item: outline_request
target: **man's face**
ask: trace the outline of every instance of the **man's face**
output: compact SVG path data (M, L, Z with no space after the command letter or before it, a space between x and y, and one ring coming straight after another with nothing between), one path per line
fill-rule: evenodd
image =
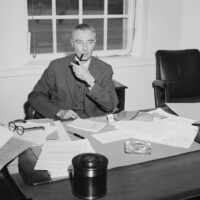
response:
M78 57L80 58L81 54L85 54L84 55L82 59L83 60L88 60L91 56L96 42L96 38L95 33L89 30L75 30L72 35L71 43L74 50Z

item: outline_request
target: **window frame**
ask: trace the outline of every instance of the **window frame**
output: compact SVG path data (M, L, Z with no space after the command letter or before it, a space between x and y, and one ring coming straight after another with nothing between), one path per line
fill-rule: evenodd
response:
M127 0L127 14L108 14L107 11L108 0L104 0L104 14L102 15L86 15L82 13L83 9L83 0L79 0L79 11L77 15L56 15L56 0L51 0L52 2L52 15L40 16L28 16L27 1L28 0L23 0L25 1L26 15L26 22L27 28L26 26L27 34L27 57L29 61L34 61L47 60L65 56L71 54L67 52L56 52L57 45L56 24L56 20L59 19L78 19L79 23L83 23L83 19L103 19L104 27L104 39L103 50L95 50L93 53L94 56L103 57L117 56L117 55L121 56L130 55L132 51L135 27L136 7L136 0ZM38 19L47 19L52 20L53 40L53 53L36 54L36 56L34 56L30 52L30 34L28 31L28 20L32 20L31 19L37 20ZM126 49L108 50L106 49L107 45L107 29L108 19L127 19L127 30L128 30L126 39L127 39Z

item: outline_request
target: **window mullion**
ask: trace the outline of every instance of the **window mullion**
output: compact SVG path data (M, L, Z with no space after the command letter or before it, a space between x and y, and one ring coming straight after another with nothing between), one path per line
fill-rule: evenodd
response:
M128 22L124 20L123 21L123 42L122 46L124 50L125 46L126 48L128 44L127 45L128 31L128 25L127 27L128 23ZM126 0L123 0L123 6L124 4L123 10L123 14L126 13L127 5L126 4ZM129 17L128 20L129 22Z
M131 41L132 42L127 42L127 49L131 49L131 48L133 44L133 31L136 31L132 29L136 28L132 26L135 25L134 22L136 15L136 9L135 7L136 3L135 5L136 0L131 1L129 0L128 9L128 14L129 18L128 16L127 29L127 41ZM131 29L129 28L132 27Z
M107 49L107 36L108 32L107 34L108 30L108 0L104 0L104 33L103 31L104 35L103 37L104 39L103 38L104 43L103 46L103 50L106 51Z
M83 22L83 0L79 0L79 24L82 24Z
M57 53L57 39L56 24L56 0L52 0L52 23L53 37L53 53Z

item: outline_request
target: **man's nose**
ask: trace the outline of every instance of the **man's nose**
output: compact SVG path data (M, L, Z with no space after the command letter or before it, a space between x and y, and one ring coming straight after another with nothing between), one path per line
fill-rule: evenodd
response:
M87 43L83 43L83 48L84 50L88 50L88 44Z

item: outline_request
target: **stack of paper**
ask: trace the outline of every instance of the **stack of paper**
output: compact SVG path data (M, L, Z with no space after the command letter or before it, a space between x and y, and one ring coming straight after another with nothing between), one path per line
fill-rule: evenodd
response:
M47 142L45 143L41 153L35 167L35 170L48 170L51 175L51 179L62 177L68 177L68 169L71 165L72 158L77 155L83 153L90 152L94 152L94 150L87 139L82 139L84 140L69 141L65 141Z

